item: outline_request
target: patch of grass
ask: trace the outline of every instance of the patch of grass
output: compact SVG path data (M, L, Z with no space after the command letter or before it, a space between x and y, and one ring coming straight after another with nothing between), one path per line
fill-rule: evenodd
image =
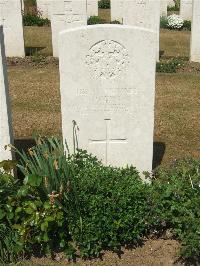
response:
M27 67L9 67L9 76L10 92L12 96L13 120L14 130L15 134L15 138L24 138L31 137L33 131L36 131L42 134L59 134L60 136L61 130L60 101L59 88L59 80L58 67L53 66L49 66L42 68L36 68L25 66Z
M164 57L189 57L190 36L190 32L188 31L175 31L171 30L161 29L160 34L160 50L163 50L164 52Z
M182 158L186 156L189 156L198 158L200 153L199 140L200 122L199 118L200 114L199 105L200 107L200 76L195 74L178 73L176 74L158 74L156 81L156 97L155 120L155 130L154 137L156 141L165 143L166 147L163 162L165 164L177 158Z

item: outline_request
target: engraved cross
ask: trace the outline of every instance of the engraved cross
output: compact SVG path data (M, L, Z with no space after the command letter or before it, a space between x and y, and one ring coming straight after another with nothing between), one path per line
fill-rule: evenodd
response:
M89 139L89 143L91 144L95 144L95 145L99 144L103 144L106 146L105 157L105 161L107 166L108 164L109 148L110 144L127 144L127 138L112 138L110 132L110 125L111 119L104 119L104 120L106 124L106 135L104 139Z

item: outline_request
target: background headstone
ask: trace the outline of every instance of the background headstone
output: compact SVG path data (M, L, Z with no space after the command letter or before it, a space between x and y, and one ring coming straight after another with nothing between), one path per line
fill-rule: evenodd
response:
M136 26L145 28L150 29L156 32L156 36L155 40L156 44L156 49L155 51L156 55L156 59L159 60L159 43L160 21L160 0L126 0L124 1L123 16L123 24L128 25Z
M124 0L110 0L111 6L111 21L116 21L114 20L121 22L119 23L123 23L123 8Z
M198 0L193 0L193 13L192 22L191 37L190 54L190 60L194 62L200 62L200 1Z
M160 3L160 16L163 17L167 17L167 11L168 1L166 0L161 0Z
M24 0L21 0L21 6L23 12L24 10Z
M51 6L52 0L37 0L37 9L40 13L41 12L42 17L45 18L51 19Z
M192 18L192 0L180 0L180 16L185 20L191 20Z
M53 55L54 57L58 57L59 53L58 48L58 41L59 33L64 30L85 25L87 25L86 4L86 0L75 0L77 1L71 0L73 1L63 1L59 3L60 4L54 2L54 6L52 6L53 13L52 14L51 26L52 32L52 37Z
M152 167L153 143L154 111L155 79L155 33L150 30L136 27L117 25L98 25L94 26L88 26L62 32L60 35L59 45L60 51L59 61L61 93L62 128L63 138L67 140L70 148L73 149L73 139L72 120L76 121L79 130L77 131L78 137L79 148L85 149L92 153L102 160L104 164L118 166L135 165L139 171L151 171Z
M1 75L0 82L1 80L0 89L0 161L12 159L12 155L8 148L5 151L5 146L12 143L13 144L12 132L11 113L10 105L9 100L8 84L7 75L6 61L5 54L4 39L2 26L0 26L0 77Z
M87 0L87 15L88 17L93 16L98 16L98 0Z
M5 44L6 56L9 57L23 57L25 56L23 31L22 18L21 0L0 0L0 23L3 27Z

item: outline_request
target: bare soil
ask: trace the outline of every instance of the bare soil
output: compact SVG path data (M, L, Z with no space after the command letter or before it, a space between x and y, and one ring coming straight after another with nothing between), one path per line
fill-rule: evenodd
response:
M181 263L178 259L178 253L180 245L176 240L164 239L150 239L145 242L142 246L135 248L123 248L120 254L117 254L110 251L105 251L101 258L89 260L77 259L77 262L70 262L66 259L65 259L63 254L57 254L54 260L47 258L40 258L32 257L29 262L35 265L58 265L81 266L141 266L180 266L185 264Z

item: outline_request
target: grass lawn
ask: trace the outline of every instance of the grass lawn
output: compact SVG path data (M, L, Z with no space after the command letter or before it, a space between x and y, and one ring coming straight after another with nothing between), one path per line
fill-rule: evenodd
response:
M161 29L160 34L160 50L163 50L164 52L164 57L185 57L189 58L190 37L190 31L175 31L171 30Z

